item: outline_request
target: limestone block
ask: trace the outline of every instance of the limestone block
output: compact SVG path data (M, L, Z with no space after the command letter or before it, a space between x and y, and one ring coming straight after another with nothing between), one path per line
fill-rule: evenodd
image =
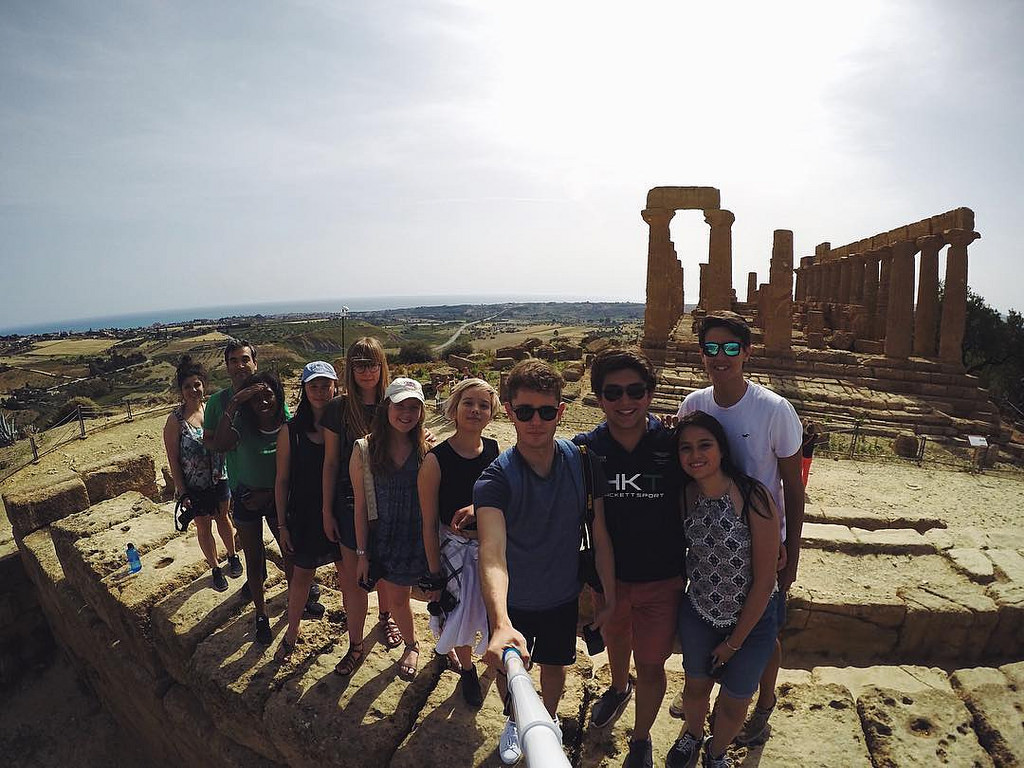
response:
M960 539L959 532L956 536L950 531L943 529L931 529L923 533L925 540L932 544L937 551L947 550L963 543Z
M269 760L281 763L286 762L272 743L263 720L263 711L269 698L294 671L273 662L273 645L266 648L254 642L253 611L246 612L201 642L196 649L189 670L189 688L198 698L211 721L222 734ZM283 631L282 614L286 610L287 594L285 585L279 585L266 592L266 603L275 638ZM324 697L325 702L331 701L330 697Z
M856 697L869 686L877 686L896 689L902 692L909 693L933 689L952 692L953 688L950 683L947 672L940 668L915 665L900 665L898 666L840 667L823 666L813 668L811 676L812 681L821 684L829 683L841 685L846 688Z
M501 358L511 358L516 361L519 361L530 357L529 351L521 346L509 346L507 347L500 347L495 352L496 357Z
M952 548L945 551L945 555L950 559L956 569L975 582L981 584L990 583L994 578L994 571L992 562L983 550L968 548Z
M858 353L872 355L876 355L881 354L884 350L884 344L882 341L859 338L855 341L853 349Z
M869 767L871 762L854 698L844 686L833 684L810 683L806 684L782 684L777 687L778 702L772 721L772 736L763 746L749 748L742 759L737 760L737 765L794 765L830 768L834 766ZM737 750L734 754L739 758L743 750Z
M343 678L331 673L347 648L347 640L326 646L317 639L313 645L323 650L288 663L273 685L269 678L257 677L238 693L248 700L256 690L257 698L269 689L261 725L262 731L290 766L350 765L355 754L362 765L386 765L412 728L445 667L445 658L431 655L426 613L422 603L414 603L414 619L422 647L418 673L411 683L396 676L399 649L388 650L376 642L377 636L371 625L366 647L368 655L350 678ZM417 764L423 764L423 752L411 754Z
M627 704L621 715L606 728L600 729L589 727L582 734L580 765L590 767L622 766L626 754L635 716L635 694ZM681 722L671 717L669 710L672 700L683 687L684 676L681 670L681 656L675 655L666 664L667 691L651 730L655 765L663 765L666 753L679 735ZM590 694L586 709L583 713L583 721L588 724L596 699L612 684L605 651L593 659L595 669L593 679L586 681ZM579 659L587 659L581 643L578 655ZM563 745L570 749L574 746L564 741Z
M944 529L947 523L940 518L903 512L897 513L887 509L869 510L858 507L832 506L823 506L808 504L805 513L805 520L824 523L834 523L868 530L889 529L913 529L923 534L932 529ZM930 544L935 548L935 542L926 537Z
M852 332L843 330L843 331L838 330L833 332L828 342L830 347L837 350L850 351L854 348L856 337Z
M1009 581L1024 585L1024 556L1014 550L991 548L986 553L993 563L997 574L1001 580Z
M58 522L51 527L57 552L69 581L95 609L118 639L124 642L136 660L153 673L161 669L151 638L150 608L163 597L198 578L208 567L193 534L181 536L174 531L169 509L162 509L136 492L130 492ZM144 568L137 574L128 574L124 551L127 540L136 543Z
M89 497L85 485L77 475L67 473L56 476L42 484L19 488L3 494L3 503L15 535L20 539L48 524L72 514L87 509L89 505Z
M1009 583L993 583L988 586L986 593L998 606L998 621L989 639L988 650L992 656L1001 657L1020 658L1024 653L1024 585L1017 582Z
M279 765L252 751L221 734L212 724L200 701L183 685L173 685L163 698L162 704L168 719L169 730L174 734L178 749L183 756L185 765L215 765L227 768L272 768Z
M721 205L720 191L712 187L669 187L657 187L650 189L647 195L647 208L659 208L672 210L691 209L703 210L712 209L719 209Z
M554 361L557 355L557 351L554 346L547 344L542 344L531 350L534 356L545 360Z
M982 745L999 766L1024 766L1024 693L999 670L987 668L957 670L951 676L951 682L974 717L974 728Z
M159 656L170 675L181 684L187 684L189 664L199 643L246 609L252 600L243 598L239 589L245 582L245 574L239 580L231 582L232 588L225 592L218 592L213 589L210 577L205 574L200 578L185 585L163 598L152 607L151 618L154 641ZM267 562L268 575L264 585L269 588L279 584L284 578L283 572L271 562ZM327 594L332 591L324 588L321 593ZM326 607L329 601L323 600Z
M1015 686L1019 691L1024 689L1024 661L1020 661L1003 665L999 667L999 671L1005 675L1011 684Z
M902 433L893 441L893 450L896 455L906 458L917 458L919 447L919 440L916 435L909 433Z
M994 601L982 592L979 586L960 578L959 583L946 580L924 581L919 587L901 588L898 593L905 600L907 608L906 619L900 633L900 641L896 651L904 658L967 661L976 661L990 655L989 640L999 620L998 610Z
M128 491L136 491L152 499L159 499L159 490L156 484L156 475L153 457L148 454L127 453L110 457L78 469L88 491L90 503L94 504L120 495Z
M908 693L885 687L871 686L858 697L857 705L873 765L877 768L894 768L911 765L932 766L938 765L986 767L994 764L980 744L972 728L971 714L955 694L943 691L931 690Z
M540 338L534 337L529 337L521 342L520 346L525 349L532 352L536 347L541 346L544 342Z
M472 368L474 364L474 361L468 358L452 354L448 356L448 360L449 364L459 369L468 368Z
M473 710L464 703L458 688L458 675L444 670L417 717L411 733L407 735L389 764L393 768L410 768L424 765L424 755L429 754L431 763L449 766L467 766L490 765L495 759L495 747L504 723L501 701L494 683L494 672L477 663L485 699L480 711ZM563 739L567 752L575 748L581 738L580 719L590 717L584 710L584 703L596 687L590 677L593 669L582 646L578 649L577 664L567 669L566 689L559 705L559 715L563 730ZM531 673L539 692L539 676L536 668Z
M806 335L806 342L808 347L814 349L823 349L825 344L823 333L808 332Z
M868 530L856 527L851 529L853 534L864 549L879 553L892 554L934 554L936 550L934 546L926 540L922 534L911 528L902 529L898 528L884 528L876 530Z
M801 540L803 547L812 547L824 550L854 552L858 547L858 539L846 525L812 523L808 522L803 525Z
M794 611L803 608L806 612L806 623L800 628L792 632L787 631L785 643L786 651L795 655L847 660L854 664L890 657L898 641L898 633L896 628L877 623L873 614L866 608L860 611L847 610L847 606L821 606L796 603ZM791 628L787 623L787 630Z
M512 357L496 357L492 365L493 370L510 370L515 364L516 360Z
M577 382L583 378L584 368L582 363L568 364L562 371L563 378L567 382Z

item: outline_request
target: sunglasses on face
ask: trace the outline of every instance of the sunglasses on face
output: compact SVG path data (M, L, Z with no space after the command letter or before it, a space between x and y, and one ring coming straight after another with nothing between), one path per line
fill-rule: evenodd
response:
M535 413L540 415L541 420L546 421L552 421L558 416L558 409L556 406L548 405L537 407L526 405L520 405L511 410L517 420L523 422L527 422L531 421Z
M738 342L727 342L723 343L711 342L704 342L702 346L703 354L710 357L714 357L718 355L721 350L726 356L731 357L738 356L742 350L742 345Z
M380 363L369 361L353 361L352 365L355 372L358 373L364 373L379 370L381 366Z
M601 394L604 400L611 401L618 401L625 393L631 399L636 400L643 399L646 395L648 390L646 384L639 382L635 382L626 386L611 384L605 386L602 390Z

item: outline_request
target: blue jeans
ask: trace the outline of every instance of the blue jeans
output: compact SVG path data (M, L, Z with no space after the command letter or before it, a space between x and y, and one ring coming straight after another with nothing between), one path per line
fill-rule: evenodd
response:
M784 599L782 593L776 592L769 600L764 612L744 642L740 650L733 655L725 666L719 679L723 692L734 699L749 699L757 689L760 677L773 652L779 628L778 624L780 611L778 603ZM693 607L688 596L684 595L681 602L678 623L678 630L683 652L683 667L688 678L699 679L709 678L712 653L717 646L730 636L731 628L717 629L700 616Z

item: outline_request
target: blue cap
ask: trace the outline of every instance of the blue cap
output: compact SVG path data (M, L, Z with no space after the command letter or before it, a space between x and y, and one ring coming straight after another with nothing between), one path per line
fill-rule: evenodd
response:
M300 383L304 384L313 379L318 378L326 378L337 381L338 379L335 369L331 364L324 361L315 361L309 363L304 367L301 378Z

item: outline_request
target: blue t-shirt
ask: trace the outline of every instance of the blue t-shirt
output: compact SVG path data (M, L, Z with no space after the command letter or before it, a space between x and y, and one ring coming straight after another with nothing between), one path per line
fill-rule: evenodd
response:
M616 579L625 582L649 582L678 577L684 573L684 533L679 501L682 473L675 451L671 432L663 427L658 419L648 414L647 431L632 452L627 452L612 436L605 422L590 432L577 435L572 441L578 445L586 445L601 458L604 475L607 481L604 503L605 521L614 548Z
M581 527L585 512L582 472L576 472L557 446L548 477L538 477L514 446L503 453L508 459L509 472L504 472L500 458L486 468L474 485L473 502L476 507L492 507L503 511L506 529L506 557L509 579L507 605L513 609L537 611L560 606L578 597L581 586L579 578L579 552L581 544ZM606 484L597 461L591 460L594 467L595 499L603 496Z

